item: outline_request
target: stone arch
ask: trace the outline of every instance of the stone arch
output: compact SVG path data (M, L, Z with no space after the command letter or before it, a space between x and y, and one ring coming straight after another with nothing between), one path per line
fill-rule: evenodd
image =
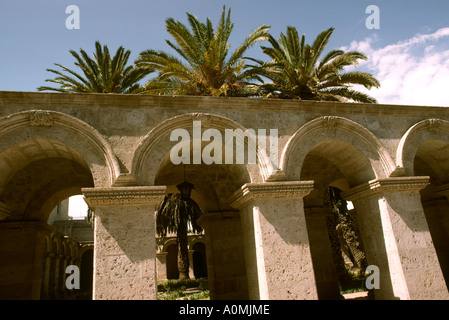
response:
M120 164L109 143L98 131L86 123L72 116L59 112L47 110L31 110L13 114L6 117L0 118L0 139L2 143L0 149L1 157L0 164L7 167L1 172L9 172L12 162L15 168L24 166L31 161L38 160L46 157L64 154L65 157L79 161L81 156L91 170L96 186L108 187L112 185L120 173ZM33 156L28 157L22 153L23 148L34 151ZM32 136L34 141L41 141L40 145L33 142L27 143ZM22 149L14 149L14 145L21 145ZM14 154L20 159L11 158ZM6 177L0 176L0 181Z
M449 121L434 118L421 121L410 127L400 141L397 151L397 166L400 167L407 176L428 176L430 183L427 187L420 191L420 196L427 224L447 288L449 288L449 218L447 214L449 206Z
M90 250L93 250L93 244L91 245L83 245L80 247L76 246L74 247L76 251L76 255L74 256L81 257L86 251Z
M179 273L177 263L177 245L172 243L166 247L167 252L166 261L166 273L167 279L176 279L179 277Z
M167 252L167 248L171 245L176 245L176 238L170 238L165 241L164 242L163 246L161 251L163 252Z
M281 157L281 167L287 180L300 181L314 180L314 189L303 199L306 224L317 291L319 299L340 299L340 288L343 283L345 264L337 255L335 231L336 225L332 219L332 210L328 202L328 191L330 186L337 187L343 192L372 180L391 176L395 169L395 164L390 154L374 134L354 121L342 117L332 116L318 117L299 128L287 143Z
M17 113L0 119L0 180L0 202L7 207L10 220L39 220L46 221L51 211L60 201L74 194L81 194L81 187L108 187L112 185L119 174L119 163L109 143L103 138L99 132L81 120L59 112L39 110Z
M78 256L78 252L76 252L75 242L74 244L74 242L70 242L69 245L68 252L68 256L73 260Z
M173 130L180 128L192 130L193 126L193 121L201 121L202 129L214 128L223 133L225 129L229 129L234 130L239 129L245 132L246 128L237 122L226 117L205 113L191 113L173 117L164 121L149 132L142 140L136 149L133 157L131 173L137 181L138 185L153 185L159 168L161 163L167 161L167 156L170 152L170 148L176 143L170 143L170 135ZM257 158L257 165L246 164L247 170L250 176L252 182L262 181L269 177L272 172L277 170L277 166L272 163L264 150L256 150ZM244 146L251 148L246 141Z
M358 152L352 154L352 163L357 162L363 167L364 172L359 172L360 181L353 181L353 184L362 183L374 178L387 177L391 175L395 172L395 164L389 153L379 140L372 132L353 121L342 117L334 116L325 116L313 120L305 124L299 129L294 134L287 143L281 155L280 168L283 172L287 180L300 180L300 173L305 159L312 149L315 149L316 154L333 152L334 156L348 148ZM346 166L349 172L351 163L345 163L341 162L338 166ZM332 146L337 148L332 152Z
M56 234L53 234L52 239L52 252L57 258L61 253L61 244L60 240Z
M193 121L201 120L202 130L210 128L218 129L222 134L226 129L246 131L244 127L237 123L226 118L208 114L187 114L177 117L171 118L152 130L137 148L134 158L131 172L139 184L166 185L166 193L174 193L178 191L176 186L185 180L195 185L190 197L201 207L203 215L198 223L203 227L205 238L208 261L207 268L211 268L209 275L209 287L211 291L211 299L241 299L247 297L248 293L245 264L244 248L241 244L243 238L239 211L231 207L229 200L233 193L246 183L254 181L262 182L269 176L266 165L268 160L262 151L256 153L257 160L256 164L228 164L224 162L220 164L174 164L170 158L171 145L167 143L173 129L183 128L189 131L191 138L193 130ZM166 266L170 265L170 251L166 256ZM232 256L231 260L224 261L223 256ZM167 268L167 278L171 277L171 271ZM232 290L225 290L226 286L233 286Z
M189 243L189 249L192 250L195 245L195 244L200 243L204 245L205 245L205 241L203 237L199 235L194 235L196 236L193 236Z
M50 253L52 249L51 246L51 238L49 234L47 234L44 236L43 243L44 241L43 252L46 255Z
M438 159L431 159L432 155L432 151L439 151L441 156L445 157L449 155L448 151L449 141L449 121L438 119L427 119L417 123L408 129L401 139L398 146L396 156L396 166L402 169L405 175L410 176L415 176L414 161L420 147L425 147L421 151L420 156L425 157L428 162L432 163L439 176L443 179L445 183L449 182L449 167L441 167L441 161L438 165ZM444 155L440 153L444 151Z
M65 258L65 257L69 256L68 247L68 245L64 240L61 244L61 250L60 254Z
M190 246L190 250L193 250L192 258L193 266L193 270L195 278L203 278L207 277L207 267L206 250L206 246L203 240L197 239L196 241L192 241L191 245Z
M70 196L81 193L81 188L95 186L92 173L87 164L76 151L66 145L53 140L35 139L21 142L9 148L0 155L0 165L3 169L0 174L0 201L8 207L9 213L8 220L39 220L47 222L49 214L59 202ZM53 151L55 147L59 151Z

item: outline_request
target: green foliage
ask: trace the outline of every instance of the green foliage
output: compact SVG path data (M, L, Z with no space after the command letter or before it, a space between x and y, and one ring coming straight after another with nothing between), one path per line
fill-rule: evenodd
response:
M368 58L363 54L356 51L345 52L341 50L332 50L319 60L335 28L330 28L320 33L315 40L312 45L306 44L304 35L300 38L295 27L289 26L285 35L281 33L277 41L271 34L268 39L271 47L261 47L263 52L272 60L268 62L247 58L257 63L253 68L260 75L272 81L263 83L259 87L265 96L286 99L333 101L353 101L369 103L376 103L375 99L365 94L349 88L354 84L362 85L366 88L379 87L379 83L371 74L363 72L343 72L344 68L351 65L357 66L359 59L365 60Z
M189 278L189 261L187 243L187 236L189 225L191 226L192 231L198 233L202 231L202 228L197 224L197 220L202 214L201 208L199 206L193 199L189 198L184 200L179 193L167 195L164 199L156 213L156 232L158 236L165 237L167 233L176 233L176 239L178 250L178 255L177 259L179 275L179 279Z
M131 51L125 50L122 46L118 48L112 59L107 46L102 46L98 40L95 44L96 50L92 59L84 50L80 49L80 54L71 49L70 52L76 61L75 65L82 71L82 75L60 64L54 63L63 70L61 71L50 69L46 70L57 75L54 79L48 79L45 81L58 84L59 88L44 86L39 87L37 91L49 91L79 93L138 93L143 90L138 82L154 70L148 69L143 69L132 66L127 66L127 64Z
M366 278L365 273L366 263L365 254L356 223L352 218L347 207L347 202L341 197L341 190L334 187L328 187L324 195L324 205L331 209L326 218L328 232L338 283L342 293L349 293L361 291L365 291L364 282ZM352 266L345 263L342 253L342 244L346 249L346 253L351 261Z
M361 273L357 270L353 270L349 268L348 270L349 278L346 283L346 287L340 291L341 294L345 294L352 293L367 291L365 284L366 277L365 274Z
M147 93L160 94L192 95L231 96L249 96L257 94L257 87L250 82L260 78L249 69L242 58L247 49L257 42L268 38L269 26L263 25L255 29L233 53L229 53L230 45L228 41L234 27L230 17L230 10L226 11L225 6L215 31L210 18L204 23L198 20L194 15L187 13L190 29L182 23L171 18L166 20L166 29L173 38L175 43L168 40L166 42L182 59L161 51L149 50L143 51L135 62L141 68L158 71L158 76L150 81L145 85Z
M357 66L359 61L368 59L362 52L354 51L332 50L322 56L335 28L330 28L321 32L311 45L306 43L304 34L300 37L295 27L288 26L285 34L281 32L278 40L268 33L271 26L261 25L248 35L241 45L232 52L229 40L234 27L231 18L231 10L224 7L216 27L208 17L204 23L191 13L187 13L188 26L172 18L165 19L166 29L173 39L165 41L174 54L163 51L150 49L142 51L133 66L126 66L131 51L120 47L112 59L106 46L102 47L98 41L95 43L96 51L92 60L81 48L79 54L72 50L70 52L76 60L75 65L81 69L82 75L62 65L54 64L63 70L46 69L57 77L45 80L60 85L56 88L45 86L39 87L38 91L116 93L146 93L150 94L242 97L260 96L285 99L377 103L374 98L362 92L353 89L353 85L361 85L368 89L381 86L370 73L357 71L345 72L347 66ZM261 46L262 50L271 61L258 60L244 55L249 48L259 41L267 41L271 46ZM150 79L143 87L138 83L151 72L157 72L157 76Z
M158 281L158 300L175 300L179 299L188 300L202 300L209 299L209 290L204 290L198 293L185 293L186 289L193 288L198 288L200 284L198 279L186 279L182 280L176 280Z
M183 200L179 193L167 195L164 199L156 213L156 231L159 236L164 237L168 233L177 233L180 227L187 227L189 224L192 228L192 232L200 233L202 229L196 222L198 218L202 215L201 209L197 203L192 199Z

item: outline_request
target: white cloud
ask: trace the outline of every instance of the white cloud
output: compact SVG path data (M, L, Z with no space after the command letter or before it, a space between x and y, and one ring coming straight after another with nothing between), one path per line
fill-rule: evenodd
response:
M376 37L369 38L359 42L353 41L349 46L342 49L347 50L359 50L368 56L368 61L360 63L359 67L373 74L381 82L381 89L362 90L377 99L379 103L436 106L449 106L449 50L446 45L449 34L449 28L443 28L431 34L418 35L406 40L380 48L374 48L377 41Z

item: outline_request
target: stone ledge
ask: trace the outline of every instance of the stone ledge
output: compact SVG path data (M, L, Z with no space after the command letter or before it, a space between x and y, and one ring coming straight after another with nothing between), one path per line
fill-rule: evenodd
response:
M313 189L314 181L284 181L282 182L249 183L244 185L229 198L229 202L232 207L238 208L245 204L251 200L273 199L286 198L302 198L309 194Z
M449 114L449 110L443 106L427 106L359 103L347 102L327 102L323 103L318 101L304 100L264 99L255 99L239 97L179 96L139 95L128 94L74 93L36 92L7 91L0 91L0 106L28 109L33 108L67 108L79 107L84 108L94 105L101 108L114 106L122 109L151 108L170 108L184 110L190 108L222 110L236 109L246 111L295 112L302 111L314 113L327 114L336 110L342 113L358 114L391 115L417 115L421 116L423 112L430 116L440 117L443 113L444 117Z
M417 177L393 177L389 178L379 179L372 180L368 182L355 187L347 191L342 193L342 197L347 200L352 201L360 199L378 193L383 192L392 193L396 192L413 191L419 191L426 187L429 183L431 177L425 176L419 176Z
M140 186L138 187L126 187L104 188L83 188L82 192L87 203L93 209L98 206L110 206L127 204L131 205L148 204L156 203L162 200L165 195L166 186Z

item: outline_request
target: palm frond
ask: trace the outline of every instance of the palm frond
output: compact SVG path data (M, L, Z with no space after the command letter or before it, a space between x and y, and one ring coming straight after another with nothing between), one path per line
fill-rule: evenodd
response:
M139 83L143 78L155 70L152 68L138 68L132 65L126 66L131 52L120 46L112 58L107 45L101 46L100 42L96 41L93 55L93 59L82 49L77 52L73 50L68 51L75 59L74 65L81 70L82 75L60 64L54 64L63 70L59 71L51 69L46 70L57 75L55 79L49 79L45 80L59 85L59 89L47 86L42 86L37 88L38 91L74 92L116 93L140 93L142 89Z
M189 27L172 18L166 19L166 26L168 33L173 37L174 42L166 40L166 42L181 58L181 60L167 53L150 50L143 51L135 62L140 68L152 68L158 72L158 77L149 82L145 92L158 92L162 95L165 90L169 90L170 94L179 93L193 95L245 96L254 91L254 85L251 81L258 78L253 73L249 71L242 58L245 51L255 43L268 38L268 26L262 26L254 30L236 50L228 58L230 47L229 39L234 26L231 20L231 11L224 6L215 30L209 17L204 24L193 14L187 13ZM180 85L176 89L174 85Z
M192 231L198 233L202 231L202 228L197 224L197 220L202 214L200 206L192 199L183 200L178 192L173 194L170 194L165 197L156 213L156 232L158 236L165 236L169 233L178 233L178 227L191 225Z
M264 96L293 99L336 101L350 101L376 103L375 99L365 94L349 88L353 85L362 85L366 88L379 87L380 83L371 74L364 72L343 72L344 68L351 65L357 67L358 61L368 59L363 53L356 51L345 52L341 50L331 50L320 61L320 57L323 53L335 28L330 28L321 32L311 45L306 44L304 35L300 38L297 29L289 25L285 34L281 33L278 39L270 35L268 41L271 47L261 46L262 52L272 59L268 62L252 59L258 65L252 65L253 71L250 75L254 77L256 73L261 77L269 79L272 83L263 83L258 86Z

